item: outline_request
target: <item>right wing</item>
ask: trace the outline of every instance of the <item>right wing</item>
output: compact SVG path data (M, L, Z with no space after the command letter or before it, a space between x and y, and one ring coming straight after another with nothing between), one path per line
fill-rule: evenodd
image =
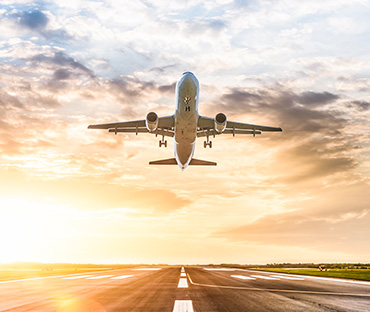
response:
M251 135L261 134L262 131L276 131L280 132L283 130L279 127L264 126L246 123L236 122L230 121L226 121L226 125L225 129L222 133L218 133L215 129L215 123L214 118L202 116L199 116L198 123L198 127L199 129L197 133L197 137L201 137L210 135L231 134L235 135L236 134L253 134Z
M158 127L154 132L150 132L147 128L145 119L141 120L121 122L101 124L88 125L88 129L106 129L110 132L114 132L115 134L120 133L152 133L167 136L174 137L174 130L173 132L174 125L174 116L168 116L164 117L158 117Z

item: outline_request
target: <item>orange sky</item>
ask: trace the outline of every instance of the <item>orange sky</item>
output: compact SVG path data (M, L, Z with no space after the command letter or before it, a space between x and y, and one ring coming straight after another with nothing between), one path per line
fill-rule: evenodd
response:
M176 7L162 0L155 6L137 3L124 6L113 1L102 4L90 2L56 4L47 0L42 8L16 0L12 6L4 4L0 12L0 152L0 262L19 261L121 263L223 263L320 262L368 262L370 254L369 233L370 216L369 157L369 124L370 116L368 47L363 43L370 30L364 26L367 6L359 4L349 10L349 2L328 1L325 7L316 1L309 7L303 4L276 2L271 9L257 1L252 9L239 3L197 1L187 6ZM213 116L222 110L230 120L282 127L283 133L265 133L255 138L247 136L220 136L214 139L213 149L203 149L203 139L197 142L195 157L218 162L218 167L189 167L183 172L177 167L148 166L148 161L173 157L173 147L170 139L168 148L158 148L158 139L150 135L118 135L96 130L87 130L88 124L141 119L151 110L163 117L174 113L174 84L184 70L192 70L200 81L200 115ZM320 5L321 15L315 15Z

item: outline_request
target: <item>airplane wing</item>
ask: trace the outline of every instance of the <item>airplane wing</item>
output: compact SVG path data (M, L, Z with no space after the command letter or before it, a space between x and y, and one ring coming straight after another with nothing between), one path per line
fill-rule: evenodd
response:
M221 134L233 134L235 137L235 134L251 134L253 135L260 134L264 131L276 131L280 132L283 130L279 127L264 126L246 123L236 122L230 121L226 121L226 125L224 131L220 133L215 130L215 123L214 118L209 117L199 116L198 123L198 129L197 136L200 137L209 135L213 136Z
M101 124L88 125L88 129L106 129L110 132L114 132L115 134L120 133L153 133L155 134L173 137L174 133L173 129L175 124L173 116L168 116L164 117L158 117L158 127L154 132L150 132L147 128L145 119L141 120L121 122Z

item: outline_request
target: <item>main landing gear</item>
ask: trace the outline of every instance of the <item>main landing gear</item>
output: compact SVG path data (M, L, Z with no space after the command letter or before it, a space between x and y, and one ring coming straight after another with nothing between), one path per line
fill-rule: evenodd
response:
M167 140L164 140L164 135L163 135L161 140L159 142L159 146L160 148L163 144L166 148L167 146Z
M204 141L204 147L205 149L208 145L210 149L211 147L212 149L212 141L209 140L209 129L207 129L206 137L207 139L208 140Z

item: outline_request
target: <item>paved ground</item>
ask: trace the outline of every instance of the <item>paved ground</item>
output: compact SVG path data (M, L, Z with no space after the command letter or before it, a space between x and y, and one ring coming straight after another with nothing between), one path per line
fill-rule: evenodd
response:
M325 311L370 311L370 283L366 282L286 275L268 272L261 272L242 270L197 268L193 267L177 268L169 267L155 270L145 269L136 270L128 269L49 277L45 278L0 282L0 311L74 312L81 311L95 312L116 311L208 311Z

